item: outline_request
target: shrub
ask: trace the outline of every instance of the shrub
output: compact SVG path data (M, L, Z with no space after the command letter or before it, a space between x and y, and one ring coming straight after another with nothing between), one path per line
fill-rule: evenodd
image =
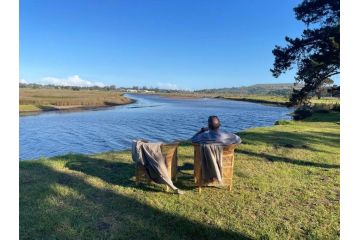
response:
M340 104L335 104L332 109L334 111L338 111L339 113L340 109Z
M308 106L305 106L301 107L295 110L293 114L293 119L296 120L301 120L309 117L312 116L313 112L313 110Z
M330 111L331 110L322 109L318 109L320 110L315 110L316 113L329 113Z
M288 120L279 120L277 121L276 121L274 125L291 125L292 123L292 121Z

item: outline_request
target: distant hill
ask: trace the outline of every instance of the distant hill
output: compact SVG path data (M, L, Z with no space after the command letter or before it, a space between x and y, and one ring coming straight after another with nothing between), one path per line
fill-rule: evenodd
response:
M224 88L212 89L208 89L198 90L194 92L203 93L207 93L226 94L230 94L251 95L272 95L289 96L292 92L292 90L294 86L292 83L283 83L279 84L258 84L250 86L240 87ZM299 88L302 86L297 86L294 88Z

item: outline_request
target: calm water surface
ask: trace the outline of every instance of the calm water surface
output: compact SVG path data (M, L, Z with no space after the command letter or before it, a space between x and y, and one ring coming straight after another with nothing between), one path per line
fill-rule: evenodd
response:
M130 149L132 139L143 138L155 141L170 141L180 139L189 139L200 127L205 126L209 115L217 115L221 120L223 130L234 132L253 127L273 125L277 119L290 119L291 109L286 108L246 102L222 100L218 99L183 99L185 100L163 98L158 96L138 95L128 94L127 96L138 101L133 104L115 107L104 110L64 113L54 112L31 116L20 117L20 160L36 159L42 157L49 157L69 153L79 153L88 154L114 150Z

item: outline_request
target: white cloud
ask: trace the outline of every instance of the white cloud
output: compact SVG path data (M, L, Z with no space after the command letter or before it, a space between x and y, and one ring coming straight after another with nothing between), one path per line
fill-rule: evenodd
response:
M177 90L181 89L175 84L171 83L166 83L158 82L157 84L158 88L163 89L173 90Z
M47 84L51 84L61 86L69 86L88 87L95 86L102 87L106 86L104 83L100 82L95 82L87 80L81 79L78 75L74 75L66 78L48 77L42 78L41 82L40 83L45 85Z
M19 82L23 84L27 84L28 82L24 79L20 79L20 81Z
M161 89L174 90L190 91L194 91L192 90L193 89L180 87L176 84L167 82L163 83L164 82L158 82L157 85L157 87Z

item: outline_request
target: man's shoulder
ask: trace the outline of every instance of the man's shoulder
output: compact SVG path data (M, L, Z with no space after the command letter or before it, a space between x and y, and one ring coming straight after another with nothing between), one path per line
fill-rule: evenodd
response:
M240 139L240 137L236 134L229 132L223 132L219 135L226 138L236 139Z
M232 135L230 136L234 135L236 135L230 132L224 131L218 131L218 134L223 135Z
M192 142L197 143L201 141L202 141L208 137L208 136L207 132L201 132L203 133L199 133L195 135L191 138Z

